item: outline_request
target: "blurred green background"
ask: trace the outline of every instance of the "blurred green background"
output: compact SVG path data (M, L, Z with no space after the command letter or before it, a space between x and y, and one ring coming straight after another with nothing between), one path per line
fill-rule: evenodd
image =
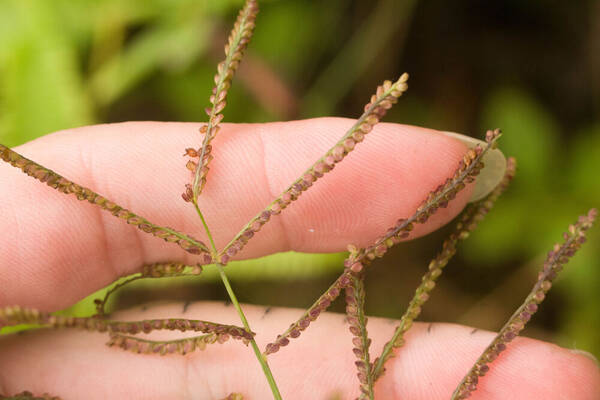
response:
M385 120L419 125L480 136L486 128L501 127L505 133L500 148L520 161L518 174L511 189L451 263L420 319L463 323L496 331L530 289L543 257L571 221L592 206L600 207L600 1L567 2L556 0L505 0L501 2L424 0L330 1L262 0L255 35L233 85L225 114L227 121L270 121L331 115L356 117L377 84L407 71L411 74L410 89ZM242 2L233 0L0 0L0 142L13 146L56 130L97 123L131 120L201 121L226 36ZM570 263L525 334L600 355L600 228L590 233L590 241ZM237 264L230 269L239 298L244 302L305 307L324 290L340 271L343 254L325 255L284 254ZM367 284L369 314L388 317L400 316L429 261L445 236L443 231L398 247L371 272ZM123 292L114 302L117 308L157 299L225 299L225 293L213 275L191 280L143 282ZM69 311L91 313L89 299Z

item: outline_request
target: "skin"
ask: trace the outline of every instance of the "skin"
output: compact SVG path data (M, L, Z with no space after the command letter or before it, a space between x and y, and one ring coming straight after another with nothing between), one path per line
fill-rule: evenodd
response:
M0 250L0 306L15 304L49 310L62 309L146 263L171 260L193 263L195 259L178 248L143 233L88 204L51 190L3 163L0 167L0 231L5 232ZM356 151L255 236L239 256L249 258L287 250L324 252L344 250L347 244L368 245L398 218L409 216L427 194L452 173L465 150L464 144L431 130L394 124L378 124ZM137 355L105 347L106 335L75 331L39 331L0 338L0 393L15 393L23 390L60 395L65 399L141 398L146 399L220 399L232 392L241 392L249 399L269 399L270 391L252 352L238 341L212 345L204 351L182 356ZM199 141L198 124L139 122L86 127L52 134L16 148L20 153L94 190L156 223L206 239L193 208L179 197L190 177L183 158L175 156ZM215 142L211 170L200 203L220 249L239 229L334 143L353 122L345 119L327 118L312 120L264 124L224 124ZM494 335L459 325L417 323L406 336L406 344L387 365L387 372L376 385L377 399L448 399L456 385ZM518 337L495 362L472 399L558 399L591 400L600 397L600 369L589 357L555 345ZM337 392L345 399L358 394L350 335L342 315L326 313L296 340L268 359L285 399L324 399ZM243 306L261 348L297 318L303 310ZM186 308L185 318L207 319L240 325L234 308L216 302L193 303ZM183 304L157 304L122 312L118 317L126 320L182 316ZM469 199L469 187L415 232L422 235L442 226L459 213ZM372 317L369 321L373 355L378 353L396 326L389 321Z

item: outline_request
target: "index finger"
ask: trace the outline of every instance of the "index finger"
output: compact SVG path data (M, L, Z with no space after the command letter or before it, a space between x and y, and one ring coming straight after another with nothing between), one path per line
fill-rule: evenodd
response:
M1 305L16 304L52 310L66 306L122 276L137 271L142 264L170 260L194 263L194 258L177 247L147 235L91 205L63 195L22 175L18 170L3 163L0 167L0 231L5 232L0 250ZM368 245L399 218L409 216L428 193L453 173L466 148L461 142L427 129L394 124L378 124L366 140L339 165L257 234L239 256L246 258L282 251L327 252L343 250L347 244ZM52 134L19 147L17 151L64 176L92 189L157 224L172 227L204 240L205 235L193 207L183 201L180 195L191 178L181 154L184 148L197 145L199 124L181 123L137 122L86 127ZM222 131L214 142L214 157L208 182L199 201L217 244L221 248L258 212L327 150L353 124L352 120L337 118L263 124L223 124ZM468 189L414 232L419 236L436 229L454 217L464 206L469 196Z

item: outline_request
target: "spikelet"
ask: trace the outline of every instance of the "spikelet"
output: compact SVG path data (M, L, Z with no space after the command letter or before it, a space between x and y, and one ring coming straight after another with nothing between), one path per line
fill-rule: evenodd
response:
M28 391L23 391L23 392L16 394L12 396L4 396L0 393L0 400L61 400L61 398L56 396L52 396L46 393L40 396L35 395Z
M197 336L181 339L166 341L158 341L143 339L131 336L124 335L118 334L111 334L109 340L106 344L110 347L118 347L124 350L139 354L158 354L162 356L174 354L185 355L195 351L201 351L205 349L207 345L212 344L216 342L223 343L229 339L230 335L223 333L219 334L213 333Z
M351 277L352 283L345 288L346 296L346 310L347 320L349 324L349 330L353 336L352 341L354 346L353 351L358 361L354 361L358 371L357 375L360 385L361 397L367 398L373 400L374 396L373 389L373 377L371 372L373 366L370 361L370 356L369 351L371 340L368 336L367 327L367 318L364 311L365 296L364 285L364 274L358 274Z
M243 400L243 396L239 393L233 393L224 398L221 400Z

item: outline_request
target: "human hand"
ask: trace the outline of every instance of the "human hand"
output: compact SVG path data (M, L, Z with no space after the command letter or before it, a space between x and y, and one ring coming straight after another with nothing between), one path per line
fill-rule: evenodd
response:
M0 250L0 306L16 304L47 310L62 309L124 275L134 273L142 264L170 260L194 263L194 256L126 225L98 209L25 178L21 172L5 164L0 165L0 229L5 232ZM247 258L288 250L313 252L342 251L347 243L368 244L399 217L412 213L429 191L451 174L466 148L459 142L426 129L381 123L357 151L260 232L240 254ZM211 345L204 351L181 356L136 355L105 347L106 335L76 331L36 331L0 339L0 393L14 393L25 390L55 394L65 398L219 399L238 391L250 399L269 399L271 393L253 353L238 342ZM189 175L182 158L172 156L199 140L195 124L167 123L128 123L87 127L50 135L20 147L19 152L62 174L93 189L161 225L172 226L195 237L204 237L193 208L179 198ZM225 244L239 228L330 146L353 121L329 118L285 123L223 125L215 147L210 179L198 202L212 227L217 246ZM377 399L446 399L493 336L489 331L471 334L472 328L446 324L417 324L406 336L406 344L387 365L387 372L376 385ZM494 362L472 399L597 399L600 393L600 370L590 359L553 345L520 337ZM358 390L351 339L341 315L324 314L290 346L268 358L285 399L325 399L339 389L346 399ZM302 310L274 309L267 313L263 307L243 306L261 348L300 316ZM215 303L193 303L185 313L185 318L200 318L239 325L234 308ZM458 214L470 196L466 189L445 209L441 209L425 225L414 228L420 235L436 229ZM119 320L183 316L181 303L119 312ZM369 329L376 352L391 335L395 326L384 319L370 318Z

